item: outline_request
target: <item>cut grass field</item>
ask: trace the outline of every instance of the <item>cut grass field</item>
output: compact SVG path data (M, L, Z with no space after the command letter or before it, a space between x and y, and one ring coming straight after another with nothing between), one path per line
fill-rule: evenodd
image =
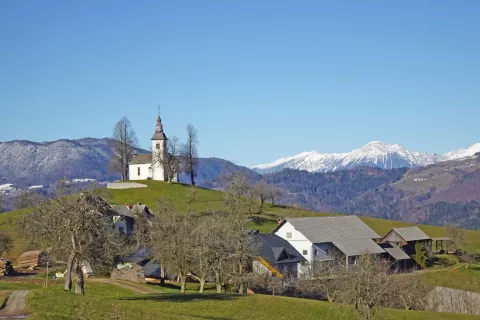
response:
M114 190L110 190L113 203L117 204L136 203L144 203L154 211L156 210L158 199L162 197L170 197L175 204L177 210L182 213L186 213L188 207L185 200L190 189L187 185L154 181L138 181L149 186L145 188ZM253 214L254 221L250 226L255 229L259 230L263 233L268 233L275 227L277 218L286 217L299 217L328 216L337 215L334 213L329 213L315 212L282 206L274 206L270 203L265 203L264 210L261 215ZM13 250L8 255L9 258L16 259L25 247L21 237L15 236L22 232L14 228L14 222L20 217L28 213L30 209L24 209L0 214L0 232L4 232L11 235L14 240ZM208 212L214 210L224 210L224 193L219 191L200 188L196 188L197 192L196 200L193 204L192 208L194 212ZM369 226L380 235L385 235L392 227L401 227L414 225L409 223L379 219L367 217L359 217ZM465 237L466 243L464 248L472 252L480 253L480 231L465 230ZM427 234L432 237L436 237L445 236L446 229L443 227L423 225L417 225Z
M33 290L27 297L27 310L30 319L119 319L159 319L170 320L203 319L231 320L240 319L255 319L259 320L270 319L286 320L291 319L333 319L357 319L353 307L318 301L292 298L261 295L213 294L187 294L169 293L149 295L134 295L127 290L107 284L92 284L87 282L85 297L63 291L60 285L45 289ZM389 309L380 311L376 319L410 319L414 320L444 319L448 320L473 319L479 318L473 316L458 314L394 310Z

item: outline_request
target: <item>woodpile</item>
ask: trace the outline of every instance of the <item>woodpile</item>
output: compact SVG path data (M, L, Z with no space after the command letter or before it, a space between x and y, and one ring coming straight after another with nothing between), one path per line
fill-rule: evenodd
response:
M133 263L126 263L124 264L119 264L116 269L114 269L111 273L111 278L114 279L118 279L130 281L135 282L145 283L146 282L144 273L142 267Z
M0 260L0 277L2 277L6 275L12 274L14 271L13 267L10 261L9 260L1 259Z
M33 250L35 251L31 251L23 252L17 260L17 267L21 268L25 268L41 266L42 256L43 258L44 254L41 250Z

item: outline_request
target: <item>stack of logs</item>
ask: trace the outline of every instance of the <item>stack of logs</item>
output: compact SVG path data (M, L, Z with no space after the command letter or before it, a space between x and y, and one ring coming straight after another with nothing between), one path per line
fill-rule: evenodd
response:
M43 251L37 250L33 251L31 251L23 252L17 260L17 267L19 268L23 268L36 267L40 265L40 260L42 252Z
M0 277L2 277L6 275L12 274L14 271L13 267L10 261L9 260L1 259L0 260Z

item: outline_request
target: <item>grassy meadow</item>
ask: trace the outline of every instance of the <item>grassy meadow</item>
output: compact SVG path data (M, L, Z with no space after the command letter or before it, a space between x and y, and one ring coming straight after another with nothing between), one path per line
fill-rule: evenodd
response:
M290 319L323 319L327 320L358 319L352 306L343 305L311 300L262 295L217 294L191 294L163 293L148 295L134 295L129 291L110 284L92 284L87 281L85 296L79 296L72 293L64 292L60 285L32 290L27 297L27 311L30 319L113 319L117 320L126 319L159 319L170 320L203 319L233 320L238 319L254 319L258 320L271 319L285 320ZM407 319L415 320L444 319L449 320L474 319L478 317L468 315L386 309L379 312L377 319Z

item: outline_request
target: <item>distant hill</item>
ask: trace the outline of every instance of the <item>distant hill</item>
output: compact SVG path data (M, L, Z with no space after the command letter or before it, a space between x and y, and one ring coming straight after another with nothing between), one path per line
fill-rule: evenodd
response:
M94 179L98 181L111 181L119 179L119 175L108 171L108 164L112 154L111 149L112 139L106 138L100 139L90 138L73 140L60 140L48 142L14 141L0 142L0 186L10 184L20 187L37 186L41 185L48 186L63 177L71 180L76 179ZM238 166L226 160L215 158L199 158L199 173L197 179L197 185L209 188L217 188L219 183L215 182L220 174L229 170L242 171L254 181L260 179L260 175L247 168ZM184 182L189 180L184 174L179 177ZM149 153L149 151L142 149L137 149L138 153Z

